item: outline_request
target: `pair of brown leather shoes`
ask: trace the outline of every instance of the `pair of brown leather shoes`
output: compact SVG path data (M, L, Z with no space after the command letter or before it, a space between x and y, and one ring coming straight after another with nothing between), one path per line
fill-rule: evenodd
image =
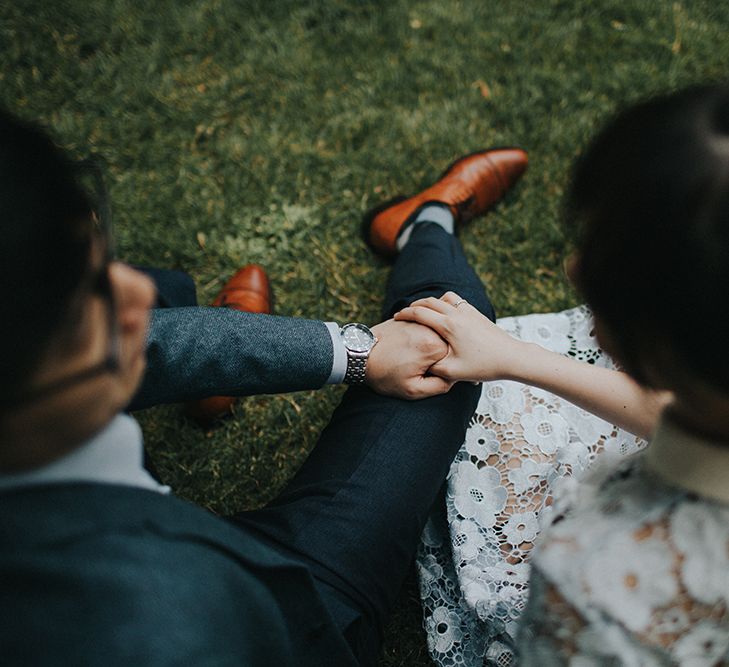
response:
M434 184L417 194L408 198L399 197L373 209L365 218L363 230L367 241L377 253L387 256L395 255L397 238L415 219L419 210L429 202L447 205L458 225L483 213L502 198L510 187L517 181L527 168L528 160L526 152L518 148L500 148L481 151L463 157L452 163ZM268 279L261 266L249 265L239 270L226 284L212 305L232 308L252 313L272 313L272 293ZM231 397L213 397L188 404L186 413L204 423L230 413L236 399Z
M273 296L268 278L263 268L255 264L249 264L237 271L226 283L212 304L212 306L232 308L240 311L253 313L272 314ZM238 398L223 396L214 396L202 400L190 402L186 405L186 413L191 417L204 424L208 424L216 419L229 415Z

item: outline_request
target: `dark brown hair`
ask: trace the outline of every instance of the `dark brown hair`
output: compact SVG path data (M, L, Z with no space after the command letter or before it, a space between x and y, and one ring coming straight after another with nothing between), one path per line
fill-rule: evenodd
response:
M0 332L0 398L11 398L23 390L49 342L62 331L69 312L69 306L89 270L92 204L80 181L76 166L43 130L0 109L0 280L3 296Z
M729 391L729 354L725 352L729 331L729 86L708 85L692 88L643 102L618 115L595 139L575 167L571 189L567 199L566 220L575 236L579 260L576 276L579 288L609 333L616 355L635 379L651 385L647 369L656 369L672 358L683 369L723 392Z

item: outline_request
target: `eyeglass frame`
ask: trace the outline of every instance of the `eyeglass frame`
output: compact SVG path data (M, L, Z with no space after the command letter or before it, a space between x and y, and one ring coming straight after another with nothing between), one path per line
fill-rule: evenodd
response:
M93 178L96 198L95 207L91 216L103 247L102 266L93 274L91 292L100 296L105 301L109 332L108 348L105 358L99 363L39 387L35 387L15 397L0 400L0 407L5 409L39 402L90 380L109 373L115 373L120 369L121 341L118 321L116 315L116 306L109 274L110 265L114 260L114 247L110 205L99 159L95 158L77 162L73 165L80 177L87 174Z

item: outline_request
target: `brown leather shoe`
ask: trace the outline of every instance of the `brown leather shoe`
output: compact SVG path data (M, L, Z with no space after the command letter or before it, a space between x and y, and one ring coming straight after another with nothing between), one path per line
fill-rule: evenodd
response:
M272 310L272 293L268 278L263 268L255 264L249 264L238 270L227 282L211 305L230 308L245 312L271 314Z
M230 308L245 312L270 314L273 309L272 303L273 299L269 280L264 270L259 265L251 264L245 266L236 272L227 282L211 305ZM237 397L217 396L187 403L185 413L203 424L208 424L216 419L231 413L233 405L237 402Z
M445 204L450 208L457 224L465 222L483 213L502 198L508 190L526 170L528 163L527 152L518 148L497 148L478 152L462 157L450 165L436 183L414 196L407 198L397 198L375 208L365 216L363 231L368 242L376 252L389 256L397 254L396 241L401 232L414 219L414 215L425 203L436 202Z

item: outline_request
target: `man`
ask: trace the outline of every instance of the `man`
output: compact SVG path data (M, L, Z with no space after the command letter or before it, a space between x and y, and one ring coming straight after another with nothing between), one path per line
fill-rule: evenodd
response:
M4 663L312 665L372 664L377 658L382 629L416 549L419 535L476 403L479 389L466 383L452 386L426 374L428 367L447 353L444 343L429 330L388 320L370 329L361 325L340 329L322 322L243 313L225 308L166 308L150 312L155 293L148 278L109 257L111 242L103 202L94 206L79 185L78 173L43 133L4 114L0 115L0 223L3 235L0 271L6 294L0 398L0 579L4 616L0 629L0 649ZM135 395L134 406L193 399L215 394L236 395L309 389L344 378L352 385L306 463L282 493L267 507L223 520L174 497L143 469L141 435L135 421L122 412ZM397 256L385 297L385 318L419 297L455 290L493 318L493 310L453 234L455 224L483 212L502 196L527 167L524 151L504 149L477 153L455 162L437 183L420 194L375 211L368 220L369 242L380 252ZM431 397L411 403L378 392L409 398Z

